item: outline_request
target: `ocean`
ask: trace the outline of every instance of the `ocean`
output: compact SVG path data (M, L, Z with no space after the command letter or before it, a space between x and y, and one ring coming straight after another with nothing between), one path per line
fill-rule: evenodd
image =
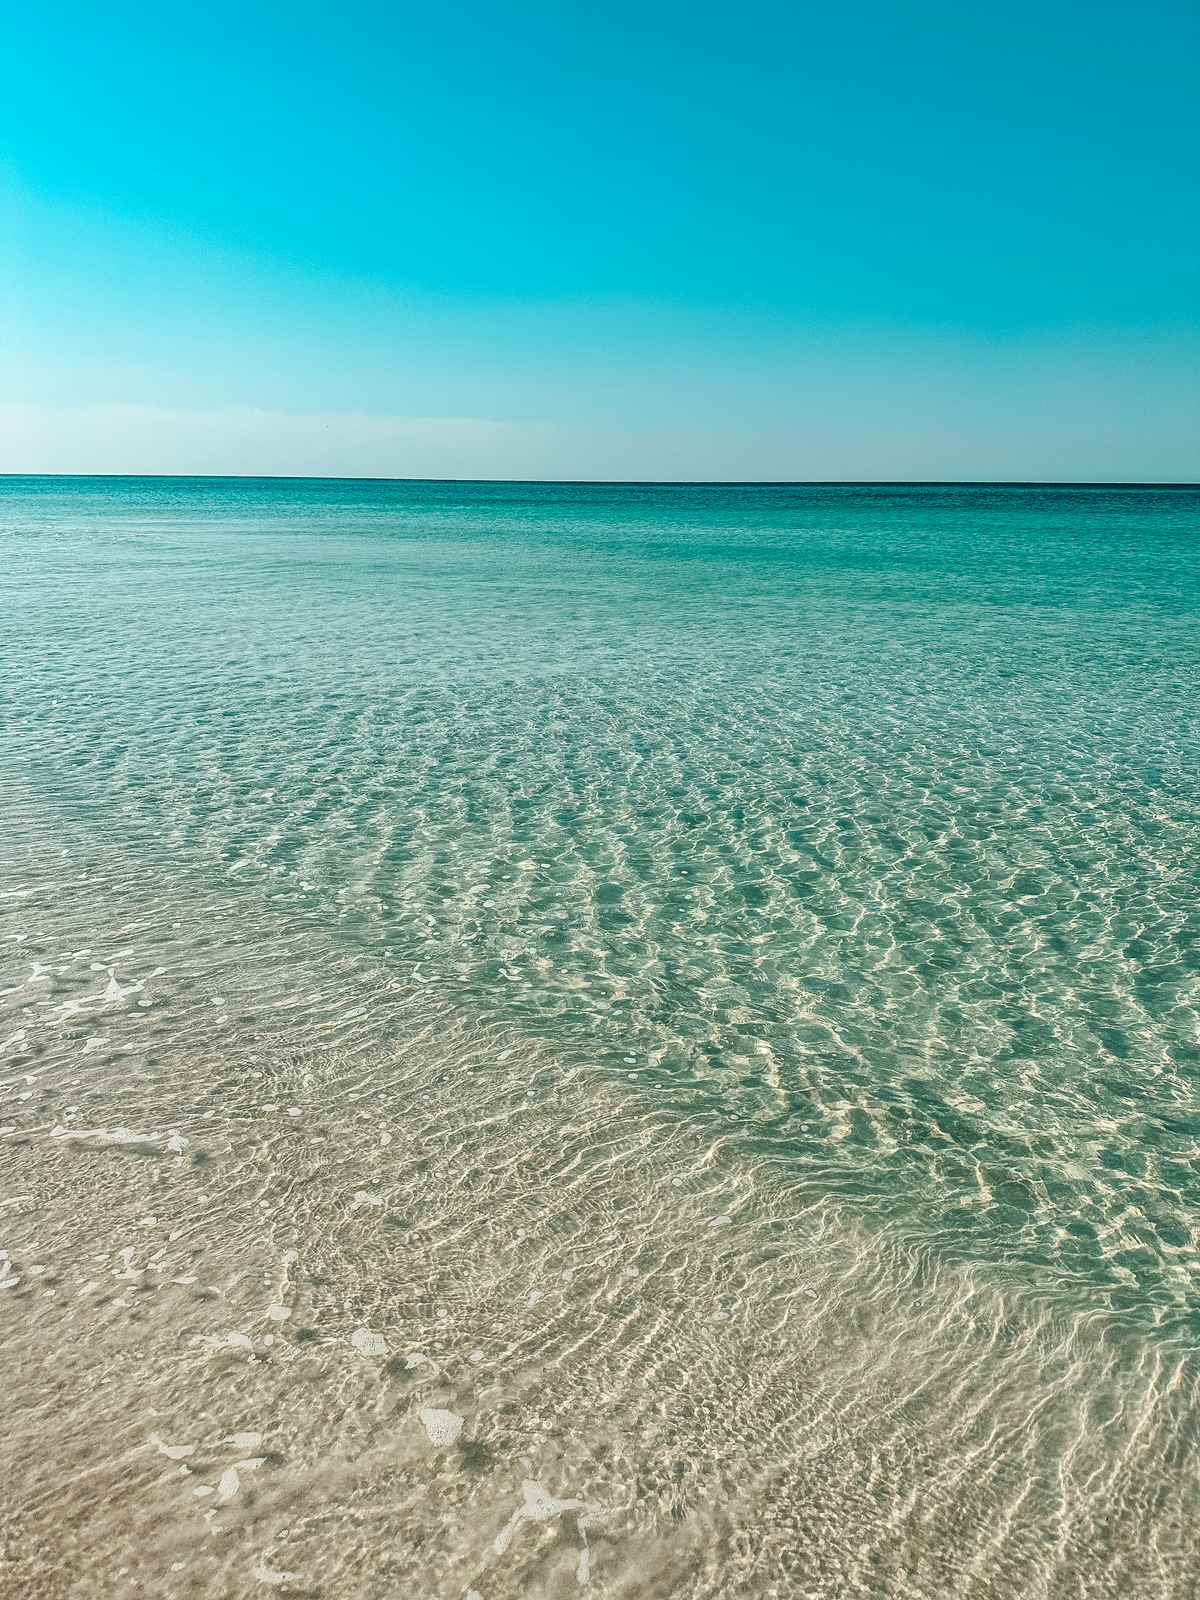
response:
M1200 1547L1200 489L1125 486L673 485L0 477L0 1354L16 1394L0 1449L15 1594L559 1595L1172 1596L1192 1592Z

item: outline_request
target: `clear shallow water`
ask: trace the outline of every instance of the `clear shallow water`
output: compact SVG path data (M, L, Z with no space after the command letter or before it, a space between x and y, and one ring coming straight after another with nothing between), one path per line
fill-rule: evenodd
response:
M34 838L71 823L84 837L205 880L251 882L281 916L303 909L335 937L420 974L473 1014L516 1023L567 1050L636 1069L641 1092L704 1107L857 1205L946 1250L1140 1316L1184 1337L1200 1329L1200 1117L1200 634L1200 495L1183 490L625 488L64 480L3 481L5 766L35 798L4 806Z
M595 1295L614 1297L639 1249L661 1285L604 1353L587 1346L596 1301L560 1305L545 1347L494 1317L510 1383L538 1382L565 1432L554 1492L622 1504L630 1593L716 1592L917 1593L1182 1593L1196 1478L1190 1372L1200 1334L1200 910L1199 492L1126 489L713 488L0 479L0 811L5 817L4 1121L36 1195L66 1194L84 1170L113 1251L143 1198L111 1144L52 1138L53 1127L154 1129L159 1157L170 1125L211 1150L225 1194L256 1197L214 1219L208 1192L175 1208L253 1259L244 1276L261 1300L284 1251L340 1236L345 1284L310 1273L308 1311L344 1343L367 1307L467 1360L436 1316L446 1274L495 1288L495 1251L515 1251L508 1305L572 1267L554 1252L586 1236ZM372 1194L389 1176L350 1136L363 1083L385 1130L423 1116L424 1140L389 1180L429 1215L428 1304L387 1307ZM800 1577L750 1556L713 1507L770 1508L769 1527L803 1547L821 1498L860 1533ZM566 1421L602 1385L619 1409L661 1405L675 1415L673 1443L606 1444L585 1466ZM301 1207L276 1084L327 1123ZM455 1158L488 1126L499 1189L475 1157L473 1222L453 1210ZM708 1457L720 1479L676 1517L670 1485ZM475 1580L440 1518L410 1511L446 1538L446 1594ZM697 1534L695 1571L646 1531L656 1520ZM49 1225L30 1201L28 1250L44 1249ZM702 1419L678 1433L681 1395Z

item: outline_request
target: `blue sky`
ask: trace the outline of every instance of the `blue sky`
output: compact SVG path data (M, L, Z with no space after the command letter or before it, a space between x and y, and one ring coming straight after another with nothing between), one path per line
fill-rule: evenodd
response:
M6 91L0 111L0 470L274 471L561 477L1200 477L1200 11L1190 4L838 5L521 4L153 5L117 0L101 9L59 3L6 18Z

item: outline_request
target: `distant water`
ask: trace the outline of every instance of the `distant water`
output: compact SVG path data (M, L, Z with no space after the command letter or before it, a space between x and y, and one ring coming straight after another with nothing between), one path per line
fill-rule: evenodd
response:
M218 1048L228 1095L281 1039L296 1061L381 1059L415 1037L464 1040L474 1127L489 1117L489 1038L587 1090L631 1164L660 1140L685 1137L734 1195L763 1175L787 1201L754 1201L780 1238L789 1206L940 1282L946 1272L1063 1337L1127 1340L1133 1371L1185 1374L1200 1346L1200 490L1114 487L665 486L0 478L0 892L9 985L0 1015L4 1084L71 1074L72 1094L134 1095L138 1071L160 1074L123 1115L151 1117ZM573 1088L540 1105L532 1067L530 1149L589 1157ZM877 1588L839 1567L828 1593L993 1592L953 1567ZM1052 1593L1171 1593L1171 1537L1140 1576L1046 1586ZM737 1266L744 1293L770 1295L769 1253ZM1164 1423L1163 1482L1177 1471L1189 1423ZM1085 1360L1046 1387L1077 1395L1104 1366ZM62 1092L46 1119L101 1120ZM712 1594L736 1589L737 1550L712 1577ZM1126 1506L1134 1531L1155 1497ZM785 1594L759 1572L747 1592Z

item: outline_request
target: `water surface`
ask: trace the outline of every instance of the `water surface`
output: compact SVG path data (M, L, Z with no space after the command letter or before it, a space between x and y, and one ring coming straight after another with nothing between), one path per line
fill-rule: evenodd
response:
M501 1247L518 1251L522 1288L580 1269L554 1253L628 1206L638 1215L604 1257L609 1295L639 1248L662 1248L626 1370L596 1355L616 1406L675 1405L690 1384L713 1408L672 1460L721 1460L721 1480L674 1517L671 1461L599 1471L607 1505L664 1473L654 1544L608 1557L636 1593L754 1593L989 1593L1041 1583L1045 1593L1180 1593L1196 1476L1191 1381L1200 1335L1200 729L1200 491L1187 489L906 486L639 486L14 478L0 480L0 812L6 817L2 1120L36 1167L56 1128L197 1128L225 1116L211 1149L231 1185L279 1183L277 1077L330 1124L309 1182L312 1206L395 1183L420 1188L423 1159L436 1165L427 1272L478 1274ZM863 1443L816 1472L861 1534L856 1551L800 1576L738 1556L733 1525L770 1513L802 1549L813 1507L792 1469L829 1416ZM351 1061L394 1118L412 1118L415 1083L442 1154L348 1154ZM391 1270L372 1256L375 1205L352 1200L305 1238L346 1229L342 1309ZM492 1118L494 1169L523 1173L502 1195L475 1169L489 1203L452 1220L447 1173ZM764 1374L757 1424L683 1325L699 1305L741 1365ZM119 1207L132 1170L113 1145L58 1137ZM987 1490L959 1525L917 1526L961 1501L979 1451ZM893 1451L887 1516L877 1526L863 1460ZM519 1218L584 1177L571 1224ZM578 1352L590 1313L564 1304L557 1339ZM333 1593L371 1593L362 1566L325 1574ZM544 1355L505 1344L510 1381L538 1366ZM945 1380L890 1370L905 1345ZM1112 1422L1112 1443L1084 1461L1077 1440ZM875 1372L879 1387L857 1400L846 1367ZM964 1405L983 1432L951 1439ZM718 1236L729 1282L709 1277ZM579 1512L525 1519L544 1532ZM377 1321L418 1315L384 1300ZM694 1571L677 1553L696 1528Z

